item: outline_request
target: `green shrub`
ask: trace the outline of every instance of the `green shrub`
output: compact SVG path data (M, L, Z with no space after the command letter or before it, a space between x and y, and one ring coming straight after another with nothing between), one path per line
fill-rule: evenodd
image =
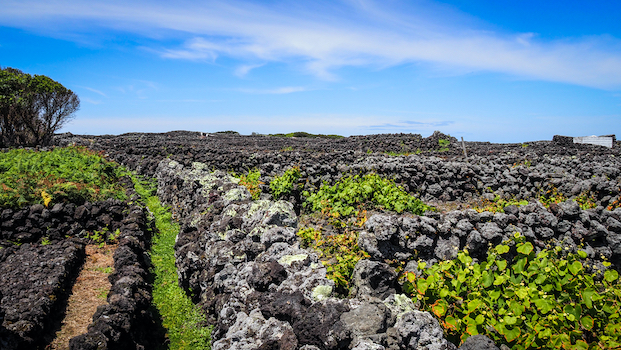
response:
M536 255L532 244L516 233L513 239L490 249L487 260L480 263L474 263L467 251L459 252L457 259L438 263L428 269L423 262L418 264L423 273L418 279L413 272L406 273L405 290L421 301L423 308L432 312L439 318L449 339L456 342L463 341L472 335L485 334L498 343L508 344L512 349L606 349L621 347L621 287L617 270L609 269L603 273L603 278L599 281L590 274L584 273L586 253L582 251L564 256L560 247L543 250Z
M337 292L345 296L349 294L349 282L355 266L359 260L370 257L368 254L359 248L357 243L358 237L357 231L351 230L345 230L344 234L325 235L319 230L312 228L303 228L298 231L298 235L306 246L310 247L320 252L320 258L327 270L327 277L335 282Z
M255 169L249 171L247 175L242 175L236 176L238 175L233 174L233 176L238 177L240 180L239 184L246 187L252 196L253 199L255 200L259 199L261 192L260 185L264 184L260 180L261 174L259 170Z
M485 200L483 201L482 205L473 208L479 212L487 211L492 212L504 212L504 208L511 205L522 206L529 204L528 200L522 200L510 199L506 200L501 198L497 195L493 201Z
M368 174L361 177L357 175L345 177L332 186L324 185L315 193L311 194L305 192L307 207L313 211L319 211L335 217L357 215L364 209L379 209L401 213L405 211L420 215L430 208L415 197L409 194L391 180L383 178L376 174Z
M270 183L270 187L272 194L275 199L279 199L288 195L292 193L298 180L301 176L300 168L296 166L286 170L282 176L276 176Z
M439 152L445 152L449 150L450 140L444 139L439 139L438 142L440 147Z
M81 203L85 201L96 201L111 198L126 199L125 191L118 180L125 174L115 163L106 160L102 156L83 147L56 148L51 151L38 151L19 149L14 149L7 152L0 152L0 207L10 207L15 208L38 203L48 206L55 203L64 202Z

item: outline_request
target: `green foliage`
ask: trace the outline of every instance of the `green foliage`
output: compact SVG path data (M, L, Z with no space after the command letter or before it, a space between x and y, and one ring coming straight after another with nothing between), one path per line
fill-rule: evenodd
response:
M520 166L524 166L528 168L530 168L532 166L532 162L530 160L526 159L523 160L519 162L514 163L512 167L513 168ZM523 145L522 147L524 147Z
M108 228L106 226L100 230L96 230L92 232L87 232L86 238L90 240L91 242L99 245L99 247L103 247L107 244L112 244L117 243L117 240L120 235L120 231L118 228L114 233L110 233Z
M118 180L125 174L115 163L106 160L100 155L81 147L68 147L66 148L56 148L51 151L42 152L20 149L14 149L7 152L0 152L0 207L8 207L15 208L38 203L48 206L55 203L66 202L81 203L85 201L95 201L110 198L126 199L125 191Z
M61 128L73 115L79 108L80 101L72 91L46 76L40 75L31 75L12 68L0 69L0 147L45 145L49 144L55 131Z
M550 188L539 196L539 201L547 208L549 208L550 204L555 203L557 204L561 202L565 202L567 199L562 193L558 192L557 188L553 186L550 187Z
M41 245L49 245L50 243L49 237L45 236L47 237L43 237L41 243Z
M106 274L111 274L113 271L113 267L98 267L93 270Z
M438 142L440 147L439 152L445 152L449 150L450 140L444 139L439 139Z
M552 186L551 188L544 193L540 195L539 200L544 206L548 208L553 203L557 204L568 200L568 198L557 190L557 188ZM579 205L582 210L591 209L597 207L597 202L595 198L594 194L588 191L580 194L574 199Z
M96 289L97 293L97 298L104 300L106 300L110 290L104 287L101 287Z
M415 197L409 194L391 180L383 178L376 174L368 174L361 177L357 175L345 177L332 186L324 185L315 193L311 194L305 192L307 207L314 211L319 211L335 217L357 215L364 209L379 209L401 213L405 211L420 215L431 208Z
M438 316L449 338L454 341L465 340L471 335L485 334L497 343L507 344L513 349L605 349L621 347L621 286L617 271L611 269L604 271L602 281L597 281L593 275L585 274L586 253L582 251L564 256L560 247L543 250L537 255L532 244L516 233L513 239L490 249L487 260L480 263L474 263L467 251L459 252L457 259L438 263L427 269L424 262L418 265L423 272L420 278L410 272L406 273L405 290L420 300L423 307Z
M170 210L161 205L158 198L155 194L155 185L151 182L141 181L137 178L133 177L135 188L145 201L148 208L154 215L157 230L154 234L150 253L155 275L155 280L153 284L153 301L162 317L164 327L168 330L167 335L170 341L169 348L174 350L179 349L210 349L211 328L206 326L206 319L199 307L194 305L190 299L178 284L177 269L175 264L174 247L176 237L179 231L179 225L173 221Z
M587 192L583 193L582 193L575 198L575 200L579 205L582 210L592 209L597 207L597 202L594 195Z
M355 266L359 260L370 257L367 253L360 249L357 243L358 237L357 231L351 230L345 230L343 234L325 235L319 230L312 228L302 228L297 233L305 245L314 249L320 252L320 258L327 270L327 277L335 282L337 291L343 295L348 295L350 286L349 282Z
M301 176L300 168L296 166L287 170L280 176L276 176L270 183L270 187L272 194L275 199L279 199L288 195L294 190L298 180Z
M415 154L416 155L417 155L423 152L419 148L414 151L415 152L408 151L396 152L392 151L384 152L384 154L391 156L407 156ZM369 153L368 151L367 153Z
M249 171L247 175L242 175L236 176L234 173L233 176L238 177L240 180L239 184L246 187L251 194L253 199L255 200L259 199L261 192L260 185L264 183L260 181L261 174L259 170L255 169Z
M472 208L480 212L486 211L493 212L504 212L504 208L511 205L522 206L530 203L526 200L522 200L510 199L506 200L499 197L501 196L495 196L495 199L492 201L486 200L482 201L482 205Z

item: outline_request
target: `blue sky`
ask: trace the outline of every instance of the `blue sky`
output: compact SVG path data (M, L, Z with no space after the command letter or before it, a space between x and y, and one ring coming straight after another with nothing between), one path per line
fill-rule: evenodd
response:
M0 15L0 66L49 76L76 92L81 100L81 108L63 130L78 134L118 134L127 132L206 131L236 130L243 134L303 131L316 133L350 135L385 133L419 133L426 137L436 129L471 141L518 142L551 139L554 134L579 136L615 133L621 136L621 1L485 1L469 0L430 1L358 0L307 1L261 1L3 0Z

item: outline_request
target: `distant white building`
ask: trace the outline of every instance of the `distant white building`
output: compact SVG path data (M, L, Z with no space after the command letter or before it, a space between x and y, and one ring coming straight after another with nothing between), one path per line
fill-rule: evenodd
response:
M610 148L612 148L615 141L615 135L610 135L596 136L594 135L592 136L574 137L573 140L574 143L589 144L604 146Z

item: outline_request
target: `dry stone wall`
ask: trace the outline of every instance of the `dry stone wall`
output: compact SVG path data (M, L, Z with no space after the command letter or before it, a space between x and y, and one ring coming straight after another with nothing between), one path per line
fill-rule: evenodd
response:
M0 331L0 348L8 350L41 348L50 341L63 316L65 304L72 286L85 258L85 244L89 241L88 236L99 230L102 239L117 232L118 247L114 256L114 273L109 276L112 288L108 296L108 305L99 307L87 334L71 339L71 349L151 349L164 342L159 317L152 310L150 263L147 252L150 244L151 230L147 224L147 213L139 206L116 200L108 200L103 202L76 204L57 204L49 209L39 204L16 210L6 209L2 211L0 248L0 312L3 316ZM139 197L134 193L130 196L135 201Z
M370 267L360 264L358 287L354 297L346 299L337 298L334 294L334 282L326 278L326 268L320 263L316 251L300 248L300 241L296 234L299 219L288 201L252 200L246 188L238 185L236 179L223 172L212 173L200 162L187 169L176 161L164 160L157 167L158 196L176 210L181 224L181 231L176 242L176 256L181 285L196 296L196 301L217 325L212 334L213 350L236 349L382 349L401 350L413 348L442 349L456 349L455 345L443 338L443 332L437 320L428 313L416 310L412 300L397 292L396 274L383 262L372 262Z
M560 245L568 251L583 249L591 260L588 272L604 271L603 259L613 262L612 268L618 269L621 256L621 209L605 210L620 200L621 169L619 149L563 143L563 139L515 144L466 143L469 156L466 160L456 140L438 132L426 139L418 135L372 135L333 140L172 132L164 134L132 134L96 137L62 134L55 140L59 145L80 144L102 151L132 170L157 178L160 200L170 205L181 226L175 249L180 284L206 312L214 326L213 349L225 349L453 349L457 347L444 339L438 321L428 313L419 311L409 298L401 294L396 273L384 260L414 261L421 259L430 263L455 257L458 250L466 247L475 258L483 259L489 246L520 232L540 250L549 245ZM83 238L87 232L107 227L121 232L108 304L97 311L87 333L71 340L71 349L150 349L164 342L162 333L150 333L160 327L158 317L149 310L151 304L148 250L150 235L144 210L127 203L109 201L102 203L66 204L48 208L37 206L0 212L0 265L7 280L0 289L0 344L7 349L31 348L39 345L57 301L66 297L66 287L83 259ZM303 199L302 190L314 191L324 183L333 184L345 175L376 173L390 178L428 202L456 201L465 205L476 199L510 198L531 200L527 206L507 206L503 213L458 210L417 216L377 212L370 216L359 235L359 244L371 257L358 263L353 273L351 298L338 298L317 253L302 247L296 233ZM269 183L291 166L298 166L302 174L298 193L277 202L269 193ZM228 171L242 173L255 168L261 170L262 192L260 200L252 200L248 191ZM566 197L568 201L544 207L534 199L553 191ZM497 348L485 337L471 337L461 348ZM15 275L46 276L52 288L36 288L44 276L25 283ZM597 208L582 210L571 198L589 196ZM30 310L21 312L18 305L35 305ZM416 263L408 263L406 270L416 271ZM451 141L446 150L439 140ZM13 286L28 284L23 290Z

